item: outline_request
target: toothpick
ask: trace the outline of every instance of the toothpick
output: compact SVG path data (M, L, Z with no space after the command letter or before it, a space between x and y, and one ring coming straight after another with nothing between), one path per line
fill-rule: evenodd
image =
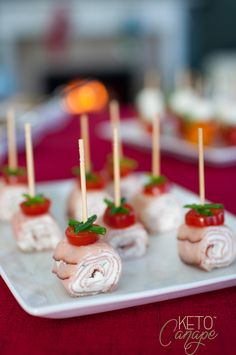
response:
M90 150L90 146L89 131L88 120L88 116L84 114L80 116L80 122L81 132L81 136L84 142L85 161L85 164L86 172L91 172L91 165Z
M115 206L118 207L120 206L120 202L121 198L120 193L120 161L119 140L117 127L114 127L113 130L113 159L114 179L114 194Z
M204 96L204 85L202 76L199 74L197 78L195 83L195 87L197 92L200 96Z
M160 122L159 115L156 115L153 120L152 139L152 175L155 176L160 176Z
M87 220L87 204L86 185L86 179L85 164L84 147L84 143L83 139L79 139L78 142L79 147L80 163L80 171L81 187L82 205L82 217L84 224Z
M117 100L112 100L110 103L109 107L110 109L110 119L111 121L112 129L117 128L118 132L119 143L120 157L124 156L123 155L123 149L121 140L120 135L120 119L119 108L119 104Z
M199 183L200 201L201 205L204 205L205 203L205 187L204 168L204 156L203 137L203 132L202 128L199 128L198 131L198 144L199 162Z
M160 88L160 76L159 72L155 69L150 69L145 73L144 82L144 87L147 88Z
M176 72L175 75L175 89L178 90L179 90L183 88L187 88L192 86L192 75L190 71L186 69L187 70L181 70Z
M25 126L25 140L26 148L27 168L28 183L29 195L32 197L36 196L35 195L35 179L34 164L33 151L32 144L31 129L31 125L28 123L26 123Z
M181 89L183 85L182 74L180 71L176 71L178 72L175 72L174 79L175 90L177 91Z
M9 168L13 169L17 169L18 165L17 152L16 141L16 137L15 118L15 114L13 109L9 109L7 112L7 125L8 145L8 164Z

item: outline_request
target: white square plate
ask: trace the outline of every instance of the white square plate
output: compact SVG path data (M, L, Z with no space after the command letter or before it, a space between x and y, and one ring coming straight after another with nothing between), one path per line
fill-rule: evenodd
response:
M51 273L52 263L52 253L48 252L28 254L21 253L16 247L10 226L0 223L0 271L3 278L16 299L25 311L32 315L50 318L64 318L96 313L159 301L219 289L230 286L236 285L236 263L227 268L212 271L208 273L182 263L178 257L176 245L176 231L163 235L150 237L150 245L147 255L139 260L130 261L123 263L123 274L118 288L114 293L78 298L71 298L65 291L58 279ZM66 225L65 210L66 199L72 184L71 180L46 183L38 185L38 191L47 194L53 201L53 213L64 230ZM174 192L182 203L197 202L197 196L180 187L175 186ZM236 232L236 219L233 215L226 213L227 224Z
M121 121L121 133L122 141L127 144L135 147L141 149L151 150L151 141L150 136L141 125L137 119L133 118L134 119L128 119ZM198 153L197 146L187 142L185 139L172 134L163 132L161 136L161 149L167 153L172 154L170 155L181 157L185 159L198 160ZM214 146L210 147L205 147L204 156L205 162L209 165L218 166L228 166L235 165L236 161L236 146ZM100 123L97 130L100 137L104 139L111 140L112 136L110 122L105 121Z

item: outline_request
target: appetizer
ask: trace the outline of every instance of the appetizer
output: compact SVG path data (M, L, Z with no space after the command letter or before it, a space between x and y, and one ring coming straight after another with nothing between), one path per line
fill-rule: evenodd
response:
M186 71L176 72L175 79L175 90L170 96L168 100L168 110L175 118L181 122L183 117L189 114L190 111L198 96L196 91L193 87L193 79L191 71L184 70Z
M55 220L49 212L51 203L51 201L47 198L41 194L36 195L32 197L28 194L24 194L25 200L20 203L20 211L14 214L11 221L13 230L16 240L17 245L21 251L27 252L38 251L50 250L55 248L58 242L62 238L61 232Z
M105 189L106 187L106 180L102 174L98 172L86 172L87 197L87 202L89 213L96 214L99 218L104 213L105 207L103 203L100 202L109 196ZM76 219L81 220L82 216L81 212L82 208L81 196L80 177L80 167L74 167L73 172L77 178L73 188L69 196L68 202L67 211L69 218L73 218Z
M152 172L149 177L147 182L144 185L141 192L134 197L133 204L138 218L150 233L162 232L166 232L179 226L181 219L181 209L179 204L172 192L171 184L167 178L160 173L160 140L159 117L153 120L152 141Z
M89 218L87 216L87 207L86 178L84 156L84 143L81 138L79 141L80 161L81 194L82 202L82 222L71 219L65 232L66 236L57 246L53 257L55 261L53 267L53 271L58 277L67 291L72 296L83 296L112 291L115 289L119 281L121 273L121 260L119 256L110 245L103 240L106 229L94 223L98 216L94 215Z
M138 165L136 160L131 159L127 157L122 156L120 159L120 181L121 195L125 197L128 201L133 199L132 198L141 190L142 184L142 180L135 171ZM113 180L113 159L112 155L108 155L106 168L108 175L111 180ZM108 190L107 190L110 196L111 195L113 190L114 190L114 185L112 181L108 186Z
M124 156L122 143L120 137L120 122L119 105L117 101L114 100L110 102L110 118L112 129L117 128L118 132L119 142L119 149L120 175L121 177L120 182L121 194L128 200L132 199L132 198L141 188L140 178L134 173L138 165L136 161ZM114 163L112 154L109 154L107 158L106 169L108 177L113 180L113 167ZM114 189L113 181L108 185L108 191L110 195Z
M19 204L23 199L22 194L27 192L27 184L26 169L18 166L17 151L16 141L15 122L15 116L13 110L9 110L7 113L7 127L8 149L8 165L2 169L2 177L0 185L0 221L10 221L13 215L19 208Z
M235 260L236 254L236 239L234 234L230 228L224 224L224 206L221 204L194 204L184 206L190 209L185 216L185 223L180 228L178 232L178 249L180 258L186 263L194 265L208 271L217 268L228 266Z
M120 206L116 207L114 203L109 200L104 200L107 205L103 218L103 223L106 227L107 231L107 234L105 238L119 254L122 259L126 260L141 257L146 254L147 249L148 245L148 236L146 230L140 222L137 222L134 210L132 206L126 202L126 201L123 197L120 202Z
M139 94L137 98L137 107L139 115L140 120L148 132L152 132L152 122L154 115L158 113L158 114L163 115L164 113L164 97L160 90L156 89L147 88L142 90Z
M221 134L226 144L231 145L236 145L236 103L229 100L226 101L218 103L217 114L221 131Z
M146 73L145 78L144 88L139 92L136 98L136 105L140 121L150 133L152 129L152 121L156 114L163 115L165 107L164 95L160 88L160 79L157 71L151 70Z
M137 258L143 256L146 252L148 244L148 238L147 233L142 224L136 222L136 219L133 207L130 204L126 203L126 199L121 198L120 180L120 161L119 157L120 153L119 146L118 132L117 128L113 128L113 153L114 167L113 165L114 173L114 203L106 198L105 202L107 205L102 221L107 229L106 239L118 252L123 259Z
M15 212L19 210L19 203L23 201L23 194L27 192L27 184L26 169L18 167L16 168L4 167L2 171L2 182L0 186L0 221L10 221Z
M190 209L185 216L185 222L179 229L177 238L178 240L178 249L181 260L188 264L191 264L201 268L207 271L217 268L228 266L236 259L236 239L234 234L228 226L224 225L224 206L221 204L211 204L205 203L204 161L203 146L202 128L198 130L199 137L199 174L200 196L200 204L185 205L185 207Z
M106 180L103 174L92 170L92 166L90 156L89 132L88 119L87 115L82 115L80 118L80 124L82 137L84 141L85 149L85 164L86 174L87 196L87 201L88 209L90 214L95 214L99 217L103 214L105 207L101 202L102 200L108 196L108 195L105 189L107 184L106 185ZM80 176L80 167L74 167L72 171L76 177L76 180L68 199L68 204L67 209L69 217L80 220L83 218L81 213L82 209L81 197Z
M171 114L179 120L182 121L182 119L190 114L192 107L195 103L197 99L197 97L195 91L191 88L180 88L171 95L169 101L168 106L171 113Z
M57 246L53 256L54 262L53 271L61 281L68 293L72 296L84 296L113 291L117 286L120 278L122 265L119 256L109 244L105 242L102 238L106 233L106 229L94 223L97 217L93 214L85 223L74 220L70 220L67 228L65 232L66 236Z
M189 142L197 144L198 140L198 129L199 127L203 128L205 133L204 136L204 142L203 140L204 145L212 145L216 139L218 131L218 126L215 119L215 110L212 102L209 100L201 98L198 98L192 103L191 108L187 114L182 117L181 126L181 132L184 138Z
M27 165L28 185L29 193L23 195L24 201L20 203L20 210L13 215L11 222L17 245L19 249L25 252L40 251L54 249L56 245L61 238L61 232L56 222L49 212L51 201L41 194L35 195L35 180L31 130L31 126L27 123L25 127L26 149Z
M139 194L134 197L133 204L138 218L143 224L148 231L152 234L159 232L166 232L174 229L180 225L181 221L181 210L180 205L178 201L175 197L172 192L172 188L171 184L167 178L162 175L156 176L150 175L146 184L143 186L143 190Z

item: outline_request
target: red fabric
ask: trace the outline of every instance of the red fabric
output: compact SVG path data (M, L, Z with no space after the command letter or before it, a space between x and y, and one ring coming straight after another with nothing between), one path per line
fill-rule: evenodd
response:
M219 335L213 341L205 341L205 346L200 346L196 354L230 355L235 354L236 342L235 332L236 326L236 288L230 288L218 291L142 306L106 313L65 320L52 320L36 318L25 313L19 306L2 280L0 278L0 354L8 355L17 354L100 354L185 354L182 341L174 341L167 347L161 346L158 339L160 330L169 319L187 316L211 315L215 319L214 328ZM79 132L77 119L68 120L68 126L62 131L47 136L35 150L36 174L39 181L45 180L60 179L71 177L71 166L78 164L77 140ZM223 202L227 209L236 213L235 195L236 167L220 169L206 167L207 198L217 202ZM197 164L182 162L170 157L162 156L162 171L172 180L192 190L197 192ZM91 117L91 127L92 155L95 169L99 169L104 165L105 158L111 147L110 143L99 139L95 134L97 121L107 118L106 113L98 117ZM125 147L125 153L131 157L137 158L140 164L140 170L148 170L150 165L150 155L146 152L138 152L134 149ZM122 115L129 116L134 112L129 108L124 111ZM21 164L25 162L23 153L20 157Z

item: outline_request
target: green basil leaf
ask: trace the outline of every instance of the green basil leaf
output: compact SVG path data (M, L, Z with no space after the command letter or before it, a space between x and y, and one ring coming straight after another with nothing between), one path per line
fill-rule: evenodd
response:
M112 207L114 204L112 201L105 198L104 201L108 206L108 207Z
M198 213L202 215L208 216L212 216L213 214L211 210L214 209L220 209L224 208L224 205L222 204L206 204L202 205L198 204L188 204L183 207L185 208L189 208L194 210Z
M41 204L45 203L45 196L44 198L43 194L39 194L34 196L33 197L28 194L23 194L23 195L26 199L27 200L23 203L27 206L30 206L36 204Z
M100 235L105 235L106 233L106 229L105 227L97 226L91 226L90 228L89 226L89 231L94 232Z

